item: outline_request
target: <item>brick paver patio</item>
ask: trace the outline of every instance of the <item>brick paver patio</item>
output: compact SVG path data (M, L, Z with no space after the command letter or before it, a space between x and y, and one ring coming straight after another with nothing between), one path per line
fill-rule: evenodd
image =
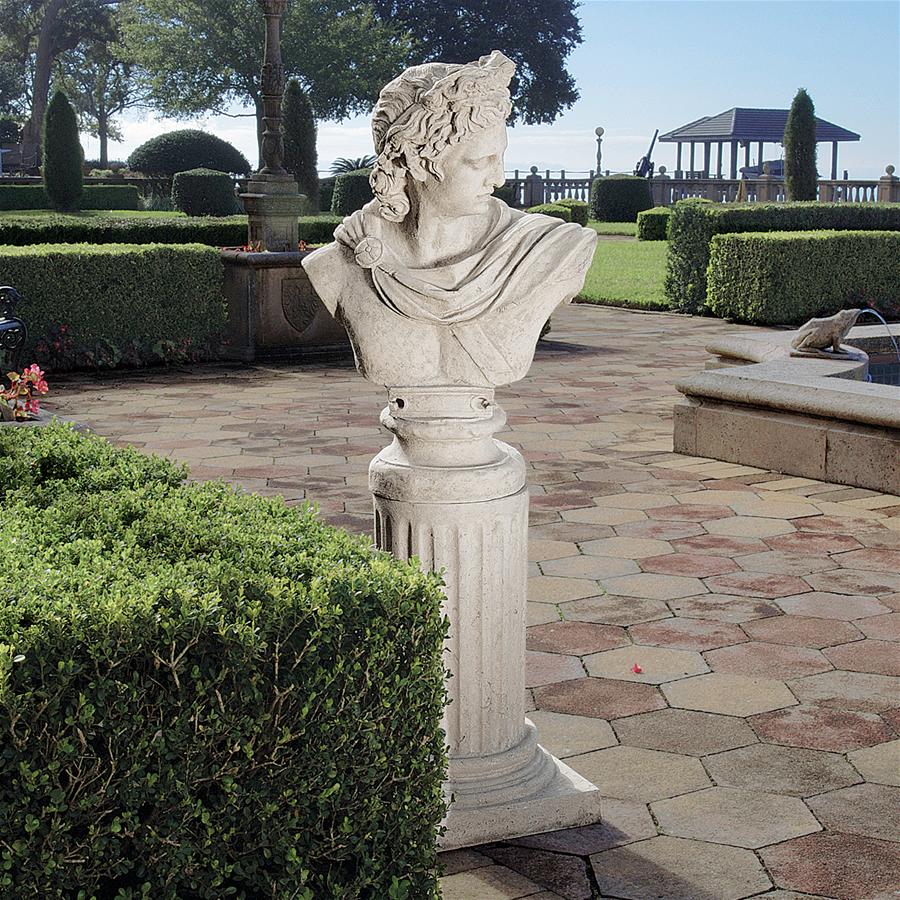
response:
M603 824L445 854L445 900L533 897L723 900L751 897L889 898L900 886L900 498L671 453L673 381L702 367L705 339L734 328L718 321L577 306L555 315L551 344L543 345L528 380L497 393L511 424L504 438L520 448L529 464L532 496L529 625L529 704L546 746L599 786L608 798ZM385 395L346 367L212 367L71 379L55 387L51 408L115 440L186 461L197 479L220 477L260 493L317 501L324 519L354 530L369 532L368 461L386 442L376 421Z

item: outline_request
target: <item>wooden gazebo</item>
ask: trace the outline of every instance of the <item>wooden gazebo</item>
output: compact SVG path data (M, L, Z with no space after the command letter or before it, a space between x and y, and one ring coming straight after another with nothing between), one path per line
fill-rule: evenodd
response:
M717 146L716 177L723 178L723 144L730 143L730 179L737 179L739 146L744 149L744 167L750 167L750 146L755 142L758 146L759 165L763 162L763 148L766 143L781 144L789 111L785 109L757 109L736 107L713 116L703 117L660 136L659 141L677 143L676 177L682 177L682 145L689 144L689 171L696 177L710 178L712 144ZM816 143L831 143L831 180L837 179L838 142L859 141L861 135L817 117ZM697 144L703 145L703 168L697 172L695 166L695 149Z

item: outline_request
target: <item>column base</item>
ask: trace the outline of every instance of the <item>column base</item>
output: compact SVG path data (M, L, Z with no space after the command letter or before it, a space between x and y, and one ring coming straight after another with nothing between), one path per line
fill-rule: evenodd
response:
M447 850L596 823L601 819L600 792L595 786L537 744L537 730L530 721L526 720L526 734L521 743L507 752L490 756L451 758L449 776L444 786L445 795L454 797L443 823L447 831L439 839L440 850Z

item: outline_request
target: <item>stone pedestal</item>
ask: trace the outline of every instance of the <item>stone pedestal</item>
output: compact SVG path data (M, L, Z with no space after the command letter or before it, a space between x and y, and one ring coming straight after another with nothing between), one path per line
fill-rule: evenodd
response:
M493 402L493 389L457 387L405 388L392 388L381 420L395 440L373 460L368 474L374 498L376 544L400 558L418 557L424 570L445 571L445 612L451 622L446 651L449 701L443 721L449 750L449 770L444 792L451 803L441 847L448 849L595 822L600 818L598 789L546 752L538 743L536 727L525 717L525 642L528 505L524 462L518 451L492 437L505 424L506 414Z
M300 194L295 179L287 173L280 174L259 172L253 175L247 186L247 192L240 195L249 219L249 244L255 249L274 252L295 252L298 248L298 218L307 208L306 197Z

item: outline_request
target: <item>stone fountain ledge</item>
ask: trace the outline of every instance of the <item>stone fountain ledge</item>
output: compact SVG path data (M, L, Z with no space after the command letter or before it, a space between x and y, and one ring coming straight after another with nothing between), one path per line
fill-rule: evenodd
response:
M685 397L675 405L674 445L676 452L754 466L793 475L900 495L900 390L893 386L865 383L869 360L865 350L881 351L886 343L884 325L854 327L846 339L854 358L833 360L791 356L790 342L796 332L774 332L717 338L706 347L713 356L704 371L679 382L676 387Z

